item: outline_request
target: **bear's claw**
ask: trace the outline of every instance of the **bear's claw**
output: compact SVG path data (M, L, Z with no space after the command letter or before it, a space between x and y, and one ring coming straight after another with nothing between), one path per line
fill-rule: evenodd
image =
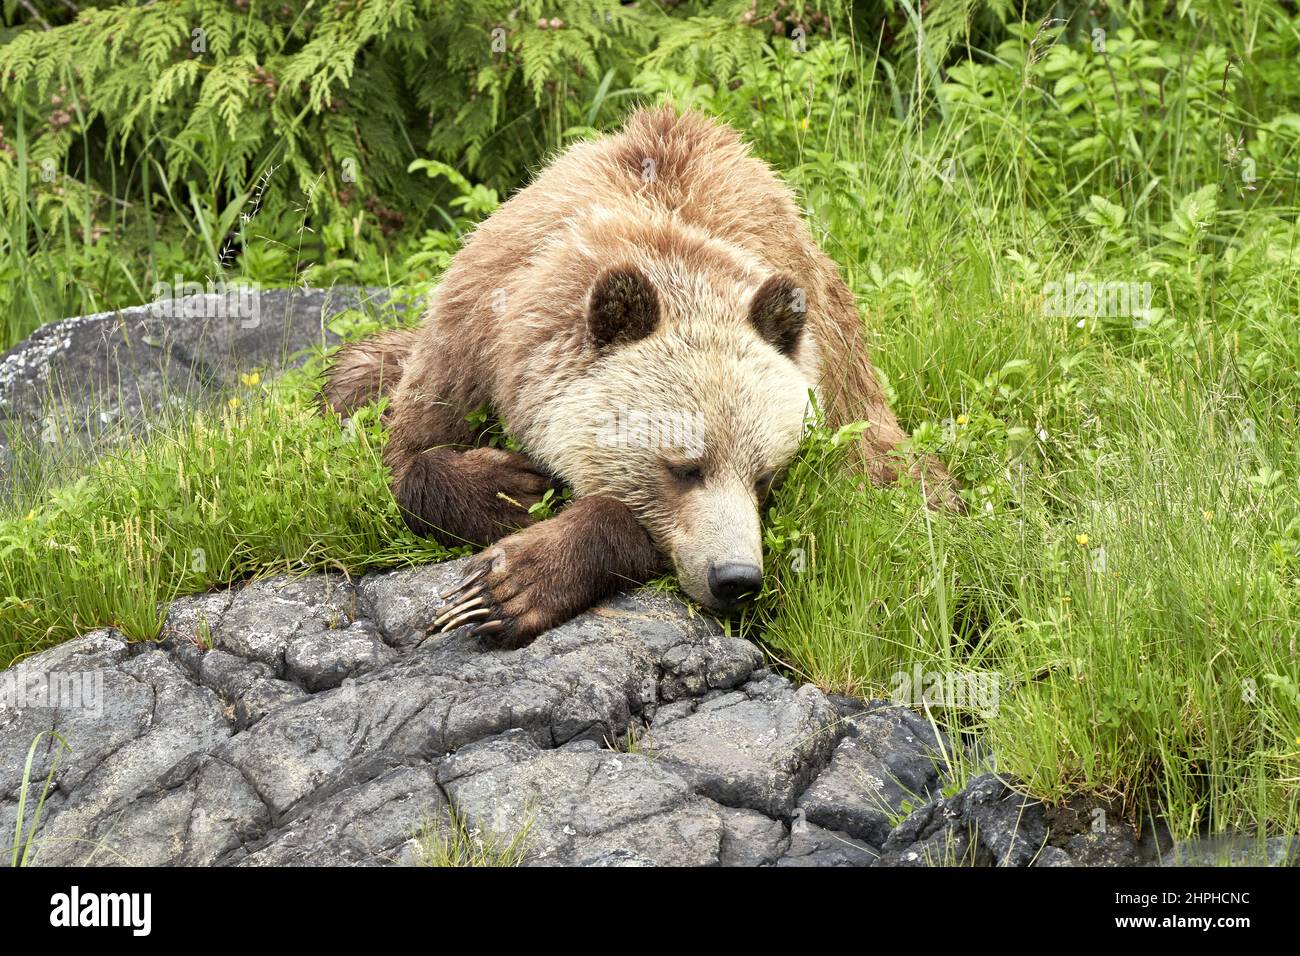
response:
M438 596L439 604L444 605L426 631L430 633L436 630L446 634L476 617L487 615L495 616L497 612L486 582L478 583L488 573L489 567L481 567L470 572L451 588Z
M501 635L509 630L509 624L503 611L499 606L487 581L481 579L492 569L489 565L472 570L449 590L439 595L439 602L444 605L428 628L429 633L438 632L444 634L464 625L472 625L470 635L490 640Z
M452 588L439 596L439 601L447 601L459 593L472 585L486 575L491 567L484 566L470 572L465 576Z
M505 622L498 619L477 623L471 631L471 635L477 637L491 637L499 634L505 631L507 626Z
M450 621L459 618L464 612L468 612L483 604L483 592L481 588L464 594L461 599L442 611L435 619L432 626L436 627L441 624L446 625L441 629L446 630L450 629Z
M465 591L466 584L471 582L462 582L456 589L440 596L442 602L451 601L440 612L429 627L430 632L437 630L445 634L466 622L471 618L494 614L494 608L485 605L491 598L484 585Z
M510 616L500 605L488 581L482 579L491 569L491 565L471 571L450 589L439 595L438 601L444 605L427 629L428 634L445 634L463 626L470 626L469 636L483 639L489 647L506 648L513 647L514 623Z
M446 633L467 622L472 618L493 614L490 608L481 608L465 610L450 619L442 626L441 631Z

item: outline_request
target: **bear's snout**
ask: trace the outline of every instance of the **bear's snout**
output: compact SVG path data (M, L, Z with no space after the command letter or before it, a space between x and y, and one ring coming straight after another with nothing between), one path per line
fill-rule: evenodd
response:
M708 568L707 581L710 593L719 604L727 608L735 606L744 598L756 595L762 584L762 569L756 565L745 562L728 561L720 563L711 563Z

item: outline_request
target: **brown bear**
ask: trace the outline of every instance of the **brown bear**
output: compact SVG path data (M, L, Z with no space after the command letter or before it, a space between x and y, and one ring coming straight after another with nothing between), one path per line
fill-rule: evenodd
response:
M618 134L570 147L474 231L445 273L420 328L386 333L340 350L328 376L324 397L341 414L386 394L392 491L411 529L449 544L494 545L472 561L437 623L445 629L467 624L491 646L517 647L617 590L673 568L685 593L712 610L727 611L762 584L760 504L798 449L814 395L832 426L866 419L859 463L877 483L895 479L899 457L890 453L903 436L869 362L855 301L831 259L814 242L789 189L725 124L670 108L634 112ZM489 405L522 446L522 453L473 446L477 432L466 416ZM959 504L951 481L937 462L913 464L933 503ZM575 500L555 516L536 522L528 509L561 481L573 489Z

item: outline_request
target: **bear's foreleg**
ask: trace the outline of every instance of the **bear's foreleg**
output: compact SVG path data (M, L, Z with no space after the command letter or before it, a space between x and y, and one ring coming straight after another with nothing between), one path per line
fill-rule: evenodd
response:
M541 501L547 490L560 486L522 454L489 447L473 448L477 433L465 416L480 404L473 395L465 395L451 380L442 353L424 353L415 357L391 399L386 418L389 437L383 460L391 471L390 488L408 527L419 536L431 536L445 546L486 545L535 522L529 508Z
M408 457L394 457L391 489L408 527L419 536L431 536L447 547L489 544L536 522L529 508L541 501L547 490L560 488L558 481L540 471L522 454L486 447L462 451L446 447L425 450Z
M463 579L443 598L449 601L432 626L445 632L465 624L491 648L512 649L526 645L543 632L566 621L619 590L642 584L667 567L657 548L629 510L620 502L604 495L578 499L558 515L505 538L469 562Z

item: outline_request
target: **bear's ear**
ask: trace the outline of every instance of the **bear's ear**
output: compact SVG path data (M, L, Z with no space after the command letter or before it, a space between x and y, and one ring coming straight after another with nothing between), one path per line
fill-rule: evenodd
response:
M751 301L749 313L750 322L762 337L784 355L793 357L805 323L807 308L805 291L791 277L775 273L761 285Z
M659 323L660 307L658 294L643 273L634 267L626 266L606 270L597 279L591 291L588 312L589 334L598 349L636 341L652 333Z

